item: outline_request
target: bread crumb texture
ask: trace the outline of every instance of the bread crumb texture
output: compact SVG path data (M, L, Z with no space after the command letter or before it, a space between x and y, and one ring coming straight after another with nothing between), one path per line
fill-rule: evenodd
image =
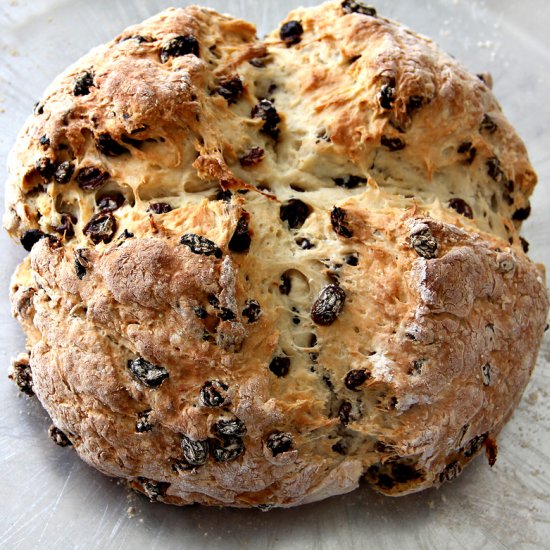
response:
M517 404L534 367L548 308L543 267L530 262L518 229L530 210L528 199L537 181L523 144L505 118L485 78L475 77L430 41L353 0L296 10L263 42L257 39L254 25L197 6L166 10L87 54L53 81L20 133L10 158L5 227L30 252L12 277L12 310L28 335L28 352L14 361L10 375L24 392L36 394L54 422L56 440L71 444L84 460L108 475L121 478L153 500L182 505L192 503L246 507L295 506L353 490L362 479L389 496L407 494L453 479L483 448L492 463L496 457L496 437Z

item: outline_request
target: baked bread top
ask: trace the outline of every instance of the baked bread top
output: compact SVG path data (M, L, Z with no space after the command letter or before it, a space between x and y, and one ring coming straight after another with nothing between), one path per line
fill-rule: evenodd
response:
M535 362L548 308L543 269L527 259L519 232L536 179L524 146L502 113L485 78L476 77L428 40L352 0L296 10L263 42L256 40L254 25L202 8L171 9L125 31L111 43L93 50L54 81L23 129L11 155L5 226L31 252L13 277L13 309L27 333L33 390L81 457L107 474L125 479L152 498L178 504L194 502L240 506L292 506L348 491L363 477L379 491L400 495L451 480L484 446L493 461L496 436L518 402Z

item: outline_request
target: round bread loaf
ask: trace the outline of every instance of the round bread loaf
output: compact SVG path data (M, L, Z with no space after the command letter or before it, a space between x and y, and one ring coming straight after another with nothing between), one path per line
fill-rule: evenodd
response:
M537 180L523 144L503 115L486 78L474 76L428 40L353 0L296 10L263 42L256 39L254 25L199 7L166 10L89 53L54 80L23 129L11 154L5 226L30 253L14 274L11 293L13 309L28 337L28 353L14 363L11 376L26 393L35 393L55 423L50 435L60 444L72 444L82 459L108 475L122 478L154 500L247 507L294 506L353 490L362 478L383 494L402 495L451 480L484 448L492 465L496 457L496 437L518 403L533 368L549 310L543 268L530 261L518 229L530 210L528 199Z

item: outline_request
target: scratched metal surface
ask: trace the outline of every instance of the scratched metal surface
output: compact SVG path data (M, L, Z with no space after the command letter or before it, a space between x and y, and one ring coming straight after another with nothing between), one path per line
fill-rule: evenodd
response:
M441 489L398 499L380 497L364 487L351 494L292 510L276 510L268 513L227 509L177 508L147 502L83 464L70 449L57 448L45 435L49 422L37 401L20 395L6 377L9 358L25 347L21 332L8 313L7 292L9 277L22 253L2 232L0 239L1 261L0 274L0 493L0 547L12 549L118 548L255 548L376 549L457 548L550 548L550 409L549 404L550 331L546 337L535 374L519 408L499 440L499 461L491 471L481 458L455 482ZM531 243L532 257L550 266L550 233L548 225L550 206L550 108L550 41L546 26L550 20L550 4L542 0L507 1L497 0L379 0L378 12L402 21L433 38L476 72L491 71L495 80L495 91L505 110L526 141L541 181L533 199L533 214L524 227L524 234ZM72 0L0 0L0 171L4 177L6 155L21 124L47 84L61 70L93 46L109 39L129 24L137 22L177 0L97 0L93 2ZM210 0L203 3L256 22L262 36L283 17L290 8L301 4L314 4L316 0Z

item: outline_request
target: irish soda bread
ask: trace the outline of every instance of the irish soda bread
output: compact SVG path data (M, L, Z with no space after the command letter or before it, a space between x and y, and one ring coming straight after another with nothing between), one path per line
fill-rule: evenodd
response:
M428 40L353 0L296 10L262 43L253 25L200 7L166 10L89 53L52 82L23 129L11 154L5 226L30 253L14 274L11 292L13 311L28 336L28 352L13 362L11 376L25 392L36 394L53 420L52 437L62 445L72 444L82 458L106 474L121 478L153 499L175 504L199 503L245 507L294 506L353 490L362 478L386 495L406 494L450 480L481 451L494 463L497 435L516 406L535 363L548 308L543 268L530 261L518 229L530 210L528 198L537 182L525 149L491 92L489 76L474 76Z

